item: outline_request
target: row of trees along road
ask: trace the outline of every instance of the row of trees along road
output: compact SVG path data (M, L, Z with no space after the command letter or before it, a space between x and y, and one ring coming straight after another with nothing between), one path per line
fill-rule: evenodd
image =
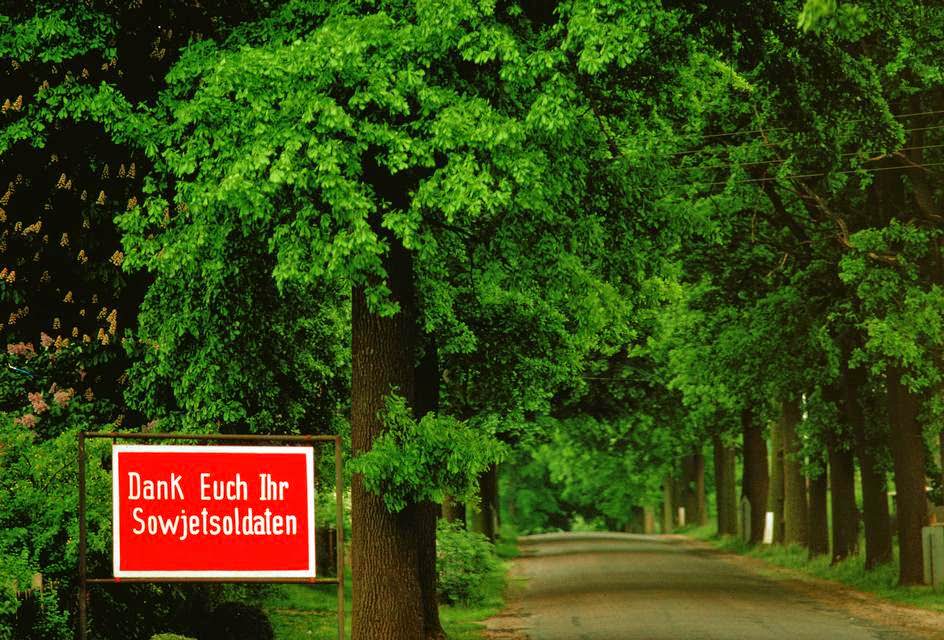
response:
M832 553L837 560L854 552L858 541L855 469L861 474L868 565L891 560L885 458L893 460L903 584L920 581L920 527L925 520L926 441L936 414L941 367L940 158L943 10L932 2L788 0L753 2L750 12L666 2L312 1L172 4L161 10L103 0L78 10L55 1L2 10L5 103L0 138L7 276L2 292L14 358L65 321L54 308L100 297L126 301L128 325L108 319L96 342L77 319L76 334L43 341L39 357L65 362L84 330L89 359L122 341L110 374L127 383L113 410L168 429L313 432L350 429L353 481L354 638L441 638L434 593L436 503L494 489L495 463L509 459L512 496L532 496L516 508L523 520L540 510L532 480L546 474L574 509L623 524L660 500L683 500L701 520L705 466L714 471L721 531L733 532L737 450L756 543L769 505L783 540L827 548L826 487L832 487ZM7 414L22 421L29 379L11 382ZM43 557L26 535L2 551ZM684 457L685 483L678 496L666 478ZM41 202L67 215L34 221ZM97 270L73 269L88 253L94 245ZM700 443L711 440L715 452L708 466ZM65 288L68 277L95 283Z

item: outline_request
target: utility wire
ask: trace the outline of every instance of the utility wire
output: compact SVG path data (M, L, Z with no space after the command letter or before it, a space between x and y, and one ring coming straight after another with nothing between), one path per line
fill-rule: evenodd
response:
M730 168L742 166L751 166L773 164L786 162L786 160L781 158L776 159L752 161L747 161L740 163L732 163L715 165L701 166L677 167L676 171L689 171L719 169ZM906 147L895 150L895 153L917 150L931 149L944 147L944 144L927 145ZM859 152L842 153L840 157L851 157L858 156ZM879 157L886 157L890 154L886 154Z
M676 152L661 154L656 154L656 157L676 157L689 155L706 152L708 150L704 148L695 148ZM937 129L944 128L944 124L922 127L916 127L903 129L904 133L932 130ZM801 130L799 131L794 131L791 133L813 133L808 130ZM767 132L774 131L778 129L767 129L759 131Z
M870 169L859 169L824 172L797 174L738 180L733 181L734 184L761 183L781 180L820 177L836 174L869 173L883 171L906 169L920 169L937 166L944 166L944 162L934 162L936 163L916 164L906 164L889 167L881 167ZM686 186L696 184L704 186L713 186L726 185L730 182L728 180L711 182L694 180L688 183L679 183L675 186Z
M719 132L707 134L696 134L698 133L686 134L683 133L675 134L679 137L694 137L696 140L701 139L713 139L770 132L779 131L789 131L789 127L772 127L768 128L763 128L736 130L731 132ZM900 114L892 114L892 118L897 119L922 116L944 114L944 110L931 110L929 111L915 112ZM846 124L865 121L865 118L857 118L843 122ZM794 130L793 133L798 133L809 132L809 130Z

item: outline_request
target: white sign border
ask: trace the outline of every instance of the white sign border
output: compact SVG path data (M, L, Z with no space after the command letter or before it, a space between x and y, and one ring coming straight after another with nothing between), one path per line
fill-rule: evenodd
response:
M313 447L309 446L182 445L144 445L112 444L112 479L113 573L114 578L295 578L311 579L316 578L314 489ZM137 571L120 569L119 500L119 454L124 452L155 453L204 453L223 454L232 453L301 454L305 456L307 473L306 492L308 511L308 568L303 570L263 570L209 571L187 570Z

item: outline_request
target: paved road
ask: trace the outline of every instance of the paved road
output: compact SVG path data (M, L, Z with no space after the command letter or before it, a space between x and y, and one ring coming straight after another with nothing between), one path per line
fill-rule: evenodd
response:
M911 639L917 637L876 625L874 614L871 621L852 616L849 609L815 598L782 582L756 574L750 567L724 560L716 552L688 544L679 538L622 534L555 534L522 538L519 542L523 557L516 561L515 573L528 579L514 606L519 629L533 640L872 640ZM508 617L492 626L493 630L516 625ZM521 637L499 633L494 637Z

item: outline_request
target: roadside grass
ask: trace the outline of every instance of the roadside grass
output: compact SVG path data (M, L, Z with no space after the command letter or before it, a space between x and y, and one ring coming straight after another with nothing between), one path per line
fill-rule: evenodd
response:
M936 592L929 586L904 587L898 586L898 551L896 542L893 561L867 572L864 565L864 554L853 556L842 562L831 564L829 556L809 558L807 550L800 546L760 545L752 548L735 536L717 536L715 524L683 529L677 531L692 538L707 542L724 551L754 557L776 566L791 569L813 577L834 581L893 602L910 605L934 611L944 612L944 593ZM860 539L860 549L864 549L864 539Z
M276 640L337 640L337 591L334 585L281 584L273 586L266 591L260 604L267 614L272 624ZM450 640L479 640L484 637L484 628L480 623L499 612L503 606L509 562L503 561L498 569L488 577L485 601L478 606L440 605L440 619ZM499 557L505 560L517 556L517 548L513 537L507 538L503 536L495 546ZM345 584L346 638L350 638L352 588L350 578Z
M334 585L283 584L274 586L267 591L261 605L269 617L277 640L337 640L337 591ZM351 618L350 614L352 589L348 579L345 586L346 637L350 637Z

